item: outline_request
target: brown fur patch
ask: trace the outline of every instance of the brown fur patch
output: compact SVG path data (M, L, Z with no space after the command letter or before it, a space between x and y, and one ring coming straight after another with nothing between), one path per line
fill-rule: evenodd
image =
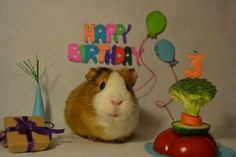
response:
M87 80L87 81L80 85L72 91L67 99L64 113L66 122L73 132L82 136L89 136L93 135L96 139L101 137L99 136L103 134L103 128L102 128L96 124L96 114L92 103L95 95L96 94L100 91L100 84L103 82L107 82L107 81L112 70L100 68L96 70L96 75L94 75L94 69L91 69L86 76Z

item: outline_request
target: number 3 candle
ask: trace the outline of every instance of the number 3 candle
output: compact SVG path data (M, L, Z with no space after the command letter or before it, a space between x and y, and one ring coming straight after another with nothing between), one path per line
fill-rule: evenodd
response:
M199 53L195 51L193 52L195 53L190 53L188 56L188 58L192 60L191 65L192 66L192 70L184 70L184 76L189 78L194 79L199 78L202 74L203 68L201 63L202 59L206 56L202 53Z

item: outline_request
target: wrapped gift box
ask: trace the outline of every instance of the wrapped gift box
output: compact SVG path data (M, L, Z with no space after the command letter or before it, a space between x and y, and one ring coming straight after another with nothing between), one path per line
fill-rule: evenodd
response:
M49 146L50 142L50 138L51 134L49 134L49 129L45 127L45 124L43 119L39 117L31 116L27 117L7 117L4 119L5 133L4 131L5 137L5 144L8 148L10 152L18 153L21 152L29 152L45 150Z

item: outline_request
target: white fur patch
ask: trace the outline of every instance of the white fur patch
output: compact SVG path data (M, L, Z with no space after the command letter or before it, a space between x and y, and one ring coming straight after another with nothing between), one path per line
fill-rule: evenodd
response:
M94 102L94 106L97 114L97 120L98 124L103 126L105 128L107 135L108 133L109 138L114 139L121 138L127 136L129 136L134 130L138 124L139 118L139 108L138 104L135 104L135 100L134 99L130 93L126 88L125 82L122 76L117 72L112 72L107 82L106 83L105 88L95 96ZM116 117L111 116L111 115L113 111L113 107L111 101L113 100L118 101L122 101L122 102L118 107L118 116Z

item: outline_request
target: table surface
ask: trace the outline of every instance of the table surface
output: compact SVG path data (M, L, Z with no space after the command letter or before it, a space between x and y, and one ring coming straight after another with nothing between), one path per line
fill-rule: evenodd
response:
M33 155L36 157L38 156L51 157L53 156L62 157L70 155L80 157L132 157L151 157L152 155L147 152L146 151L144 147L145 144L149 142L153 142L155 140L146 140L148 141L142 140L143 138L134 136L134 137L125 143L112 143L96 142L90 141L87 139L71 134L65 134L67 135L62 135L54 136L51 144L49 148L45 151L38 152L34 152ZM0 150L1 157L9 157L14 156L23 157L32 156L32 153L20 153L16 154L8 152L8 149L6 148L1 147ZM233 139L218 138L220 139L216 139L217 143L220 145L226 146L236 150L236 141Z

